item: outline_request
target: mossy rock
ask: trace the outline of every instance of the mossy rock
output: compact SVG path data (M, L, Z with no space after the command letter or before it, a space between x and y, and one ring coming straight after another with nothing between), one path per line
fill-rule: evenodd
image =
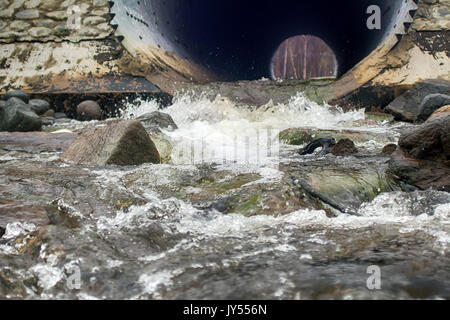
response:
M298 146L302 145L307 144L313 141L313 138L311 134L306 130L290 129L288 129L281 132L280 132L279 136L279 140L283 143L290 145L294 145Z

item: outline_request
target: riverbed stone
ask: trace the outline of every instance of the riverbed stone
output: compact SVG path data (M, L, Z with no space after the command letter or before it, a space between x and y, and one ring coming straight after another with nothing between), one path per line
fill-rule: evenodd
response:
M170 162L173 149L173 145L171 141L170 137L163 133L160 129L156 128L151 129L147 131L151 139L154 143L157 149L161 159L161 163L168 163Z
M63 120L68 119L68 116L64 113L60 112L56 112L54 115L55 119L59 120L59 119Z
M433 115L423 124L411 129L403 134L399 141L399 149L392 154L389 165L389 169L400 179L423 190L431 188L437 190L450 192L450 108L445 107L444 110L438 110L437 114Z
M77 106L77 120L82 121L100 120L102 115L102 110L97 102L89 100L88 100L81 103Z
M105 126L82 132L65 153L61 156L61 160L78 164L97 165L119 165L123 166L132 165L139 165L145 163L160 163L161 159L154 143L149 136L140 122L133 120L121 120L117 121L111 121Z
M49 111L50 107L50 103L44 100L38 99L31 99L28 104L29 104L32 110L38 115L42 115L48 111Z
M23 102L28 103L29 101L29 97L24 91L20 90L11 90L13 91L9 91L2 96L2 100L7 101L11 98L18 98L22 100Z
M440 94L450 95L450 81L432 79L415 84L413 88L400 96L388 105L385 109L389 113L393 114L396 120L410 122L415 122L420 112L420 105L425 98L431 94L441 93Z
M425 121L436 111L442 107L450 104L450 97L449 95L439 94L432 94L425 97L419 109L419 113L417 117L418 122L419 121Z
M346 139L342 139L338 141L335 146L331 149L331 153L336 156L345 156L354 154L358 153L358 150L355 145L353 141L347 138Z
M153 112L144 114L144 115L138 117L137 120L141 122L146 128L157 128L170 130L174 130L179 129L170 115L162 112L156 111Z
M4 198L0 200L1 215L0 213L0 225L5 228L9 223L18 222L22 222L32 223L38 226L44 226L49 224L49 220L46 213L45 206L35 205L29 205L19 200L13 199L6 199Z
M38 131L42 128L42 123L40 117L35 113L33 111L30 106L26 104L21 100L17 98L10 98L4 107L0 108L0 131L19 132Z

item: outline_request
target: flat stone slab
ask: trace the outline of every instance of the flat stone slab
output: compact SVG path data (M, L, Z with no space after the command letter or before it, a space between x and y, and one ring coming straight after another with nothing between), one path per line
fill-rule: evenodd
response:
M22 133L18 132L0 132L0 149L15 151L34 152L38 153L43 152L58 152L66 150L76 138L76 134L67 132L61 133L33 132Z

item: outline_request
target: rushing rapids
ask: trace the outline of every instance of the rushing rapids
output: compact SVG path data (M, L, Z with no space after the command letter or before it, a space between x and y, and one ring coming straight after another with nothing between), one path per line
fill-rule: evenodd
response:
M380 152L386 144L395 143L405 126L358 111L345 112L338 108L313 103L300 94L284 105L268 104L260 108L238 107L220 95L214 100L181 93L165 111L173 117L178 130L162 130L173 146L170 160L166 164L129 167L93 167L69 165L58 160L61 152L56 148L36 150L18 146L0 151L1 207L6 210L13 202L20 202L28 222L7 222L5 233L0 239L0 298L66 299L316 299L411 298L448 299L450 295L450 194L431 190L407 192L386 173L388 157ZM302 146L291 146L279 141L279 132L291 128L306 128L318 134L333 132L352 137L360 151L357 155L344 157L310 155L302 157L297 154ZM303 180L355 214L342 213L322 203L300 188L294 181ZM45 128L57 136L105 124L97 121L82 123L75 120ZM121 117L132 120L157 109L157 104L149 100L127 105ZM376 265L381 269L381 290L368 290L368 267Z

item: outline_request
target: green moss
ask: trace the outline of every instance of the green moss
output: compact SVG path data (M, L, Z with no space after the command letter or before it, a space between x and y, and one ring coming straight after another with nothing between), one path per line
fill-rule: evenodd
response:
M249 216L257 214L260 210L259 205L258 207L259 201L260 199L258 195L252 195L250 198L237 208L237 212L242 214L245 216Z

